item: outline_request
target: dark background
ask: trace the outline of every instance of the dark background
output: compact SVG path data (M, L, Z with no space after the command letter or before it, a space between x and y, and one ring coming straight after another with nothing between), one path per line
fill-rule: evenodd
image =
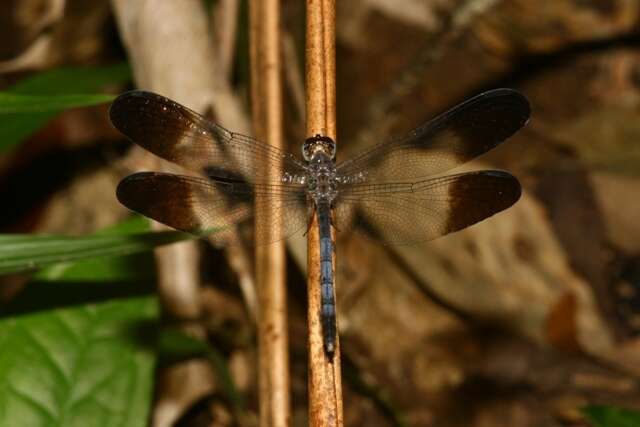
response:
M337 285L345 388L345 424L351 426L397 426L400 418L414 426L585 426L577 409L592 402L640 408L640 144L640 2L629 0L350 0L337 3L337 80L339 156L348 156L389 137L401 135L463 99L494 87L512 87L524 93L533 105L530 125L495 150L464 168L502 168L520 178L523 197L513 208L471 228L424 245L392 248L373 244L347 232L340 238ZM65 111L19 145L0 155L0 226L4 232L57 233L74 234L95 231L127 217L127 211L114 198L115 185L127 172L139 166L139 154L111 127L105 105ZM56 0L5 0L0 7L0 89L8 87L33 73L69 65L106 65L129 60L108 0L67 0L61 10ZM227 255L201 242L205 329L220 346L252 411L256 411L255 340L238 338L255 333ZM283 0L285 131L289 148L297 154L304 135L303 87L304 3ZM304 425L306 417L305 258L300 245L291 244L289 260L290 324L294 425ZM246 5L241 1L229 86L245 115L250 111ZM183 425L222 425L214 394L181 404ZM25 277L6 277L2 292L6 302L20 289ZM216 2L204 2L202 13L211 13L212 45L216 47ZM215 116L229 129L235 125L223 121L224 100L217 99ZM132 84L105 88L111 94L131 88ZM185 103L204 112L206 102L190 105L188 96Z

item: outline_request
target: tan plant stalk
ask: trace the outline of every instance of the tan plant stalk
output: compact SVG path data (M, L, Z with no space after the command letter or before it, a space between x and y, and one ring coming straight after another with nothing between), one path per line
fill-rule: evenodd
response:
M233 68L233 61L236 50L237 27L240 4L240 0L222 0L214 7L212 7L212 30L214 34L214 39L218 46L218 59L220 72L226 81L231 81Z
M256 230L260 231L256 236L256 279L259 301L259 369L260 425L264 427L287 427L290 423L289 369L287 320L285 247L284 242L271 243L279 237L282 226L282 216L277 213L282 209L280 201L271 199L265 200L256 199L256 204L267 208L256 210ZM255 133L260 140L278 148L283 149L282 120L282 98L279 0L251 0L250 5L250 38L252 107ZM270 181L277 181L281 173L281 165L257 164L258 175Z
M310 425L316 427L343 426L343 419L339 338L336 339L336 352L331 360L324 353L320 316L320 268L319 233L316 215L314 215L309 226L308 237L308 314L309 348L309 413ZM319 134L336 139L335 108L335 0L307 0L306 55L306 136L310 137Z

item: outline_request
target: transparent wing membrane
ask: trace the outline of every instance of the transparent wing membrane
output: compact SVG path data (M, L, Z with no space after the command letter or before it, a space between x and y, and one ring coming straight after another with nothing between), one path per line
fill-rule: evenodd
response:
M218 178L236 179L243 178L252 182L262 182L268 179L258 174L260 165L265 170L274 167L281 168L293 175L305 174L304 164L292 155L247 136L230 132L193 111L175 102L156 94L142 91L132 91L120 95L113 103L110 109L110 118L115 127L140 146L160 157L197 173Z
M308 165L294 156L246 136L230 132L189 109L159 95L134 90L119 96L110 108L110 117L115 127L142 147L199 175L187 176L149 172L131 175L121 182L117 191L118 198L125 206L171 227L224 242L232 232L253 229L255 212L265 212L270 220L256 225L255 237L270 242L304 230L313 204L305 183L315 179ZM331 206L335 209L334 222L339 232L361 227L387 244L406 244L426 241L469 226L509 207L520 198L520 184L511 174L498 171L482 171L444 176L439 175L492 149L520 129L529 119L530 107L525 97L511 89L497 89L474 97L411 132L404 138L377 145L365 152L336 166L336 195ZM283 223L281 236L270 235L272 221Z
M359 175L366 178L368 182L393 182L418 179L438 174L454 168L490 150L505 140L526 124L529 117L531 107L525 97L518 92L508 89L498 89L481 94L462 103L411 132L406 137L376 145L362 154L344 161L337 165L338 174L343 177L357 177L346 181L357 181Z
M205 237L210 237L224 244L234 230L234 224L244 234L254 227L255 210L269 210L272 218L280 218L283 225L282 234L278 236L267 235L269 224L258 224L253 236L257 239L269 238L268 244L288 236L305 227L307 220L305 193L288 187L263 184L249 185L241 182L211 181L204 178L152 172L143 172L131 175L122 180L117 189L117 196L120 202L130 209L176 229Z
M360 229L388 244L412 244L428 241L443 235L460 230L495 214L513 205L521 195L520 186L516 178L506 172L498 171L479 171L429 179L412 183L365 184L355 185L341 192L336 207L335 220L337 230Z

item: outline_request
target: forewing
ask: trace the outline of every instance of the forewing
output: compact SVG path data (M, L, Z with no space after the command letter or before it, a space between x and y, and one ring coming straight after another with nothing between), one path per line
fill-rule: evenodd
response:
M520 198L521 190L518 180L508 173L500 171L478 171L428 179L413 183L357 184L342 189L336 202L336 226L338 230L349 229L355 225L356 229L365 230L371 235L388 244L411 244L427 241L446 234L460 230L491 216L513 205Z
M270 224L265 223L259 224L255 230L255 239L270 236L264 243L272 243L305 228L307 220L305 201L305 194L302 187L297 185L280 185L258 184L252 185L236 181L211 181L204 178L153 172L143 172L128 176L119 183L116 194L119 201L130 209L173 228L201 236L207 236L223 244L227 244L230 236L238 230L244 235L254 228L254 215L256 210L269 211L273 221L280 219L283 224L281 234L277 236L268 235Z
M230 132L193 111L160 95L143 91L131 91L118 96L111 105L109 114L113 125L125 135L142 147L160 157L203 175L226 179L235 179L241 177L252 182L272 182L266 176L262 178L256 174L258 170L272 170L276 168L292 175L304 175L304 164L290 154L246 136Z
M530 113L530 105L523 95L511 89L496 89L479 95L466 101L411 132L404 138L380 144L360 155L344 161L337 166L338 174L348 180L374 182L389 182L419 179L446 171L464 163L490 150L508 138L527 123Z

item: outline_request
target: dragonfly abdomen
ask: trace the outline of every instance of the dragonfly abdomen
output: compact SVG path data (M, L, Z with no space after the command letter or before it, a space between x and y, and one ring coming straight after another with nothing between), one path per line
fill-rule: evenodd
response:
M324 347L327 356L331 358L335 352L336 332L336 315L334 293L333 264L333 256L334 252L333 243L331 239L331 231L330 208L329 204L321 203L317 208L319 226L320 244L320 274L321 296L321 318Z

